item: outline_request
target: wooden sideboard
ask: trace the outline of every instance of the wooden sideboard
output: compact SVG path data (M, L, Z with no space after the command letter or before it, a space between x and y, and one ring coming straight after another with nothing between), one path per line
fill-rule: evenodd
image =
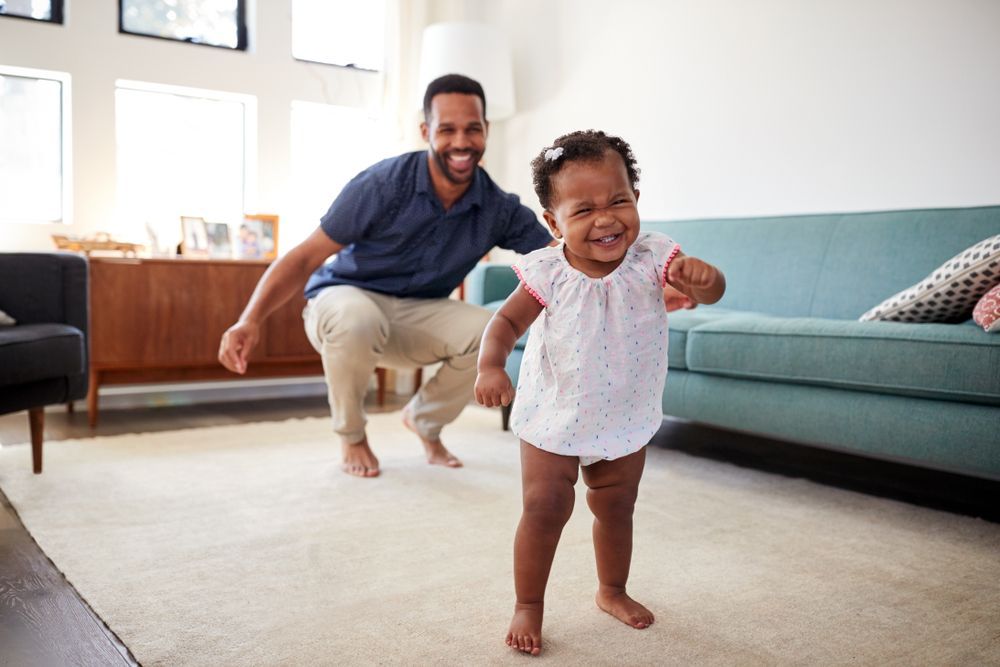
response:
M313 375L322 375L322 362L304 334L301 313L306 301L303 296L292 299L268 318L245 375L232 374L216 360L221 334L236 321L269 262L261 261L169 259L128 259L92 257L90 263L90 378L88 410L91 427L97 425L99 388L103 385Z

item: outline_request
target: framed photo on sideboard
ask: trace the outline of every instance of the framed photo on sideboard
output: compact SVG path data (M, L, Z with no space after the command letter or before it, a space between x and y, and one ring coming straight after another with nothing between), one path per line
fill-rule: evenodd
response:
M185 257L199 257L203 258L209 256L209 246L208 235L205 221L202 217L186 216L180 216L182 233L180 248L180 254Z
M268 214L246 214L241 224L235 239L236 257L243 259L275 259L277 255L278 241L279 216Z
M214 222L206 222L209 257L219 259L231 259L233 256L233 250L230 226L226 223Z

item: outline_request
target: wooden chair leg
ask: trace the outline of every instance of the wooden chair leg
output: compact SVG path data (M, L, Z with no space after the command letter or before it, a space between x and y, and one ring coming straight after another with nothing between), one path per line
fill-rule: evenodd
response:
M35 408L29 409L29 420L32 449L33 472L39 475L42 471L42 451L44 428L44 408Z
M501 406L502 423L502 427L504 431L509 431L509 424L512 407L512 403L506 406Z
M73 401L69 401L66 405L68 414L74 414L75 412L75 402Z
M414 375L414 380L413 393L416 394L419 390L422 384L422 368L416 368Z
M384 406L386 390L386 369L380 367L375 369L377 384L377 391L376 402L379 407Z

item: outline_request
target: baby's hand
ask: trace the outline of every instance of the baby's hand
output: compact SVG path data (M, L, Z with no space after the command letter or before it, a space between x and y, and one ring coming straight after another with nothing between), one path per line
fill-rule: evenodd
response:
M476 401L480 404L487 407L509 406L514 396L514 389L510 380L504 369L498 367L481 370L478 374L474 389Z
M697 304L688 296L668 284L663 287L663 299L667 312L673 312L680 309L691 309L695 308Z
M697 289L710 287L717 280L718 274L717 269L703 261L694 257L683 255L672 260L668 269L667 280L675 286L686 287Z

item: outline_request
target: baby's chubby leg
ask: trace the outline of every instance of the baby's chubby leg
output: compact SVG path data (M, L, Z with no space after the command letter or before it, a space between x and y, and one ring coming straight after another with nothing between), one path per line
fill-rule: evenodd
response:
M575 498L574 486L577 480L579 468L577 458L551 454L522 440L521 449L523 511L516 533L514 549L514 572L516 599L515 610L506 639L508 645L526 653L538 655L542 647L541 632L545 589L556 547L562 531L572 512Z
M654 616L648 609L631 598L626 592L632 552L633 512L645 460L645 448L628 456L611 461L601 461L582 468L583 479L588 487L587 501L594 515L593 535L599 583L596 601L600 608L628 625L640 629L646 628L654 622Z

